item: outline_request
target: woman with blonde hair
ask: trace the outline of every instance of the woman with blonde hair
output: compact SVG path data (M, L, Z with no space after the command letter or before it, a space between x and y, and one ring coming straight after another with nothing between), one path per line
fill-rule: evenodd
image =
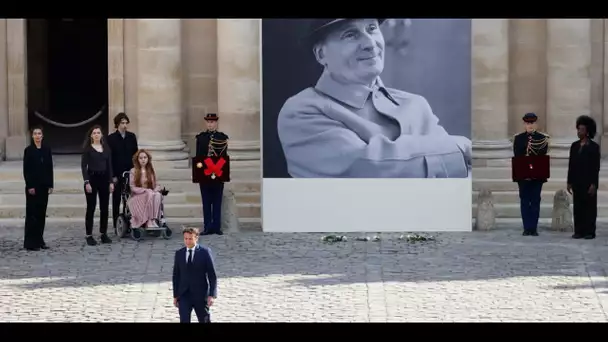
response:
M149 152L143 149L139 149L133 156L133 163L134 167L130 170L130 185L131 195L127 203L131 214L131 227L137 228L144 226L148 228L155 228L159 226L158 218L160 213L162 197L161 188L158 183L152 163L152 157Z

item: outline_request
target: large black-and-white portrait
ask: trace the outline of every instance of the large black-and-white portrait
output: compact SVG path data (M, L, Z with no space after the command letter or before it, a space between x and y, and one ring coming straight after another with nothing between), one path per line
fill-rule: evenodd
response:
M263 134L263 178L469 178L471 167L471 19L329 19L262 19Z

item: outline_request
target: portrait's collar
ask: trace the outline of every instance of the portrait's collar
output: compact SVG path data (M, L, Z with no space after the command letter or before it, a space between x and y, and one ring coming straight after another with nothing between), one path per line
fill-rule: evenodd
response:
M376 80L372 88L364 85L351 83L349 84L337 81L331 76L329 72L324 71L316 84L315 89L331 97L352 107L359 109L363 108L370 94L375 90L385 88L379 76Z

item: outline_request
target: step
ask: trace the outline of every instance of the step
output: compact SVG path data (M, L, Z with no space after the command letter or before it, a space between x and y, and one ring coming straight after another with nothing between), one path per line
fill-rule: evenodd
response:
M199 191L196 192L178 193L171 193L164 198L165 204L201 204L201 196ZM60 204L73 205L82 205L85 198L82 193L71 194L61 193L54 193L49 198L49 205L56 205ZM24 194L4 194L0 192L0 205L25 205L26 201ZM260 203L260 199L261 197L259 192L255 192L253 193L235 193L237 203Z
M495 204L508 203L519 203L519 191L493 191L492 194ZM541 191L541 203L553 203L553 200L555 193L554 191ZM600 191L597 193L598 197L598 203L608 203L608 191ZM479 191L473 191L472 196L472 202L476 203Z
M160 182L171 181L178 181L183 180L190 181L192 173L190 169L156 169L155 171ZM82 174L80 169L71 167L71 168L60 167L54 169L54 178L56 181L65 180L82 180ZM235 180L240 179L257 179L261 178L261 172L260 168L250 168L236 168L231 171L231 178ZM0 166L0 173L2 180L11 181L23 181L23 176L22 167L18 168L12 167L6 167Z
M472 173L472 178L475 179L479 178L482 179L511 179L512 175L512 169L509 167L474 167ZM551 178L566 179L567 175L567 167L551 167ZM605 167L600 169L600 178L604 178L608 179L608 164L606 164Z
M54 193L69 194L67 193L75 194L84 192L82 179L78 178L79 179L65 180L59 180L55 181L54 188ZM226 184L226 186L231 186L234 192L260 192L261 184L261 179L236 179ZM184 180L180 181L165 181L160 184L172 192L196 192L198 189L198 185L188 180ZM25 191L25 186L23 180L10 181L0 180L0 194L23 194Z
M49 205L47 209L47 217L84 217L86 208L85 203L76 205L57 204ZM197 217L202 216L202 205L196 204L167 204L165 207L166 216L169 218L176 217ZM261 204L237 204L237 216L241 218L257 218L261 217ZM0 205L0 218L25 218L25 206L21 205ZM99 216L99 209L97 208L95 215ZM111 204L109 209L111 214Z
M522 230L522 222L521 218L496 218L496 230L513 229ZM545 230L550 228L552 219L550 218L539 218L538 225L539 230ZM608 217L597 217L597 230L600 231L607 229L605 227L608 223ZM475 226L475 219L472 219L473 227ZM570 234L565 233L567 237Z
M495 204L494 206L496 213L496 218L521 218L520 203L509 203L507 204ZM548 218L552 217L553 203L541 203L540 210L540 217ZM598 217L608 217L608 204L598 204ZM476 209L478 204L472 204L472 217L475 217ZM571 209L572 211L572 204Z
M182 225L191 225L196 227L200 227L203 221L202 216L189 217L173 217L168 219L168 223L171 228L175 229ZM82 217L62 218L52 217L46 218L46 225L56 225L73 226L84 225L84 216ZM0 228L4 227L19 228L24 226L24 218L0 218ZM261 228L261 218L239 218L239 222L242 228L249 229L253 228L257 230ZM93 226L97 226L98 222L96 219Z
M492 192L501 191L518 191L518 184L510 179L473 179L472 186L474 191L479 191L483 187L489 188ZM550 180L543 184L543 189L541 190L552 192L562 189L566 189L567 184L565 178L561 179L556 179L554 178ZM608 191L608 181L604 182L600 181L599 186L599 191Z

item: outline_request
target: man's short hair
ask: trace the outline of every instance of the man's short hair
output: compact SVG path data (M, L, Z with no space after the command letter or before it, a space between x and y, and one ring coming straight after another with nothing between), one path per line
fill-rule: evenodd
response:
M124 112L120 112L115 116L113 121L114 121L115 128L117 128L123 119L127 121L127 123L130 123L130 119L129 118Z
M199 229L197 228L191 227L187 227L183 229L182 234L187 234L185 233L192 234L195 236L199 236Z

